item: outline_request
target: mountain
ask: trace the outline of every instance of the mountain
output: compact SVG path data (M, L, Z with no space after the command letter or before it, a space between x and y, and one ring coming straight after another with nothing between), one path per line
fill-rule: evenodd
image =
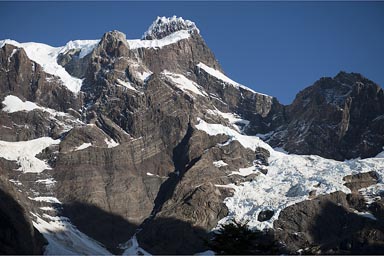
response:
M274 228L274 236L287 253L334 253L383 252L383 189L384 101L382 88L359 74L342 72L333 78L323 78L298 94L292 105L284 106L275 98L255 91L230 79L225 74L194 23L177 17L158 17L140 39L128 40L121 31L106 32L100 40L79 40L68 42L64 47L53 47L39 43L20 43L10 40L0 41L0 99L2 106L0 113L0 187L2 200L0 241L4 254L105 254L193 254L208 250L206 242L213 235L212 230L232 219L245 220L251 228ZM328 218L334 219L331 228L318 231L322 225L329 225ZM345 230L347 214L350 228Z

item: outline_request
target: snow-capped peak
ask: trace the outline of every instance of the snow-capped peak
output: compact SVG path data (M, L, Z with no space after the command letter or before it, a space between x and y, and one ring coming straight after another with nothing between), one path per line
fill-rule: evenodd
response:
M159 15L156 19L144 34L141 39L151 40L156 39L161 39L175 32L183 30L187 30L190 33L196 32L199 33L199 29L196 27L195 23L189 20L185 20L181 17L176 17L175 15L172 17L159 17Z
M75 41L70 41L60 50L59 54L62 53L64 54L70 50L75 49L81 50L80 51L79 58L82 58L88 54L96 47L100 40L73 40Z

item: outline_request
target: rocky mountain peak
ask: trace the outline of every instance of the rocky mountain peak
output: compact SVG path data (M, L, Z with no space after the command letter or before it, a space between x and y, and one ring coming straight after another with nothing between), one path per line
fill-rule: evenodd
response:
M126 39L126 35L123 33L119 31L115 30L107 32L106 32L99 43L98 48L100 54L100 52L101 48L108 56L113 57L117 57L121 56L126 55L129 49L129 46Z
M175 17L177 16L170 17L161 17L157 17L156 19L144 34L141 39L150 40L157 39L161 39L169 35L178 31L185 30L191 33L199 33L199 29L196 27L195 23L189 20L185 20L181 17Z

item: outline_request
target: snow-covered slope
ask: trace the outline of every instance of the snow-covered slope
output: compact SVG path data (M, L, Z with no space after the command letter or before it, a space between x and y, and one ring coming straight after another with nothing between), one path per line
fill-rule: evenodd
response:
M369 195L374 195L384 190L383 177L384 179L384 161L382 153L375 158L359 159L355 159L342 162L324 158L313 155L290 155L275 150L256 136L247 136L220 124L209 124L199 118L196 128L204 131L212 136L220 134L227 134L230 138L229 143L233 140L237 140L245 147L254 150L258 147L262 147L270 152L268 171L266 175L260 173L256 163L248 168L241 168L235 173L244 176L252 174L259 174L252 181L243 183L239 185L229 184L227 186L234 189L235 193L232 197L228 197L225 202L229 210L229 215L220 221L219 225L231 219L244 220L248 221L249 226L261 229L272 227L273 223L278 217L281 210L293 204L309 199L309 192L316 191L316 195L327 194L337 191L342 191L350 194L350 190L344 185L343 177L353 174L371 171L376 171L380 176L381 183L373 186L367 189ZM258 214L264 210L271 210L276 212L270 220L262 222L258 221Z
M252 91L250 92L256 93L270 97L270 96L257 92L249 88L234 81L219 71L212 68L203 63L200 62L197 66L198 68L203 70L212 76L215 77L220 80L226 84L228 84L237 88L241 88L245 90Z
M60 55L60 53L64 54L71 50L75 49L80 50L79 57L80 58L82 58L91 53L93 49L97 46L100 40L76 40L72 41L69 41L64 47L63 46L59 52Z
M61 140L54 140L49 137L44 137L33 140L27 141L10 142L4 141L0 141L0 156L8 160L15 161L20 165L19 171L26 173L30 172L33 173L40 173L46 169L50 169L50 166L44 161L36 157L36 155L46 148L52 145L59 144Z
M184 76L180 74L171 73L171 72L164 70L161 74L165 76L167 79L171 80L174 85L175 85L183 91L187 92L191 92L198 95L203 96L208 96L206 92L197 84Z
M168 45L173 44L181 40L186 39L190 37L190 33L186 30L182 30L173 33L165 37L160 39L146 40L139 39L127 40L128 43L130 47L130 49L147 48L161 48Z
M53 47L45 44L39 43L30 42L26 43L20 43L13 40L8 39L0 41L0 48L6 44L11 44L17 47L24 49L28 57L33 61L41 65L44 71L49 74L53 75L58 76L66 87L72 92L77 93L80 91L82 83L81 79L71 76L65 69L57 63L57 58L60 53L64 53L70 49L81 49L80 57L84 57L86 54L90 53L97 44L98 40L83 40L70 41L66 46L60 47Z

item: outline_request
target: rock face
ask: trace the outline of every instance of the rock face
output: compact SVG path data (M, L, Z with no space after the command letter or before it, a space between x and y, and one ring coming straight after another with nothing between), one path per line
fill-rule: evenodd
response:
M383 241L384 235L383 223L382 219L376 219L376 214L371 217L366 217L355 213L364 210L359 208L355 197L340 192L336 192L329 195L320 196L312 200L302 202L286 208L280 213L280 217L274 224L277 239L285 244L288 251L292 253L300 252L307 254L362 254L360 253L375 254L380 253L384 249L384 245ZM365 202L361 196L359 200Z
M314 154L333 159L341 160L359 157L372 157L382 151L384 140L383 133L384 121L383 117L384 109L384 93L382 88L359 74L341 72L333 78L323 78L297 95L293 103L285 108L286 121L283 125L276 129L268 141L273 146L282 147L291 153L304 154Z
M11 207L1 207L0 214L5 222L1 223L0 242L1 253L9 254L38 253L43 251L44 240L31 223L42 230L42 221L68 223L102 244L112 253L119 254L124 246L134 235L143 249L154 254L194 254L208 249L206 243L218 221L230 214L223 200L235 193L232 184L239 185L268 175L268 165L271 154L267 146L246 147L230 134L209 134L197 128L201 121L218 124L244 134L269 133L266 139L274 146L280 146L293 153L309 153L337 159L374 156L384 145L383 90L358 74L341 73L334 78L322 79L300 93L292 105L283 107L274 97L258 93L229 79L223 71L193 22L173 17L156 19L141 40L127 40L123 33L116 31L105 32L99 43L55 52L57 63L63 67L58 77L47 73L44 65L31 60L22 45L4 44L0 49L0 99L3 105L0 114L0 140L5 146L9 142L29 141L43 137L55 139L55 143L32 156L12 144L9 149L16 155L0 157L0 190L3 203ZM352 238L366 237L373 228L373 222L351 213L347 208L366 209L360 197L336 193L289 207L283 211L275 226L288 230L278 234L281 240L292 244L292 253L308 242L328 246L327 233L305 234L306 240L297 239L291 232L310 232L314 225L314 218L326 208L328 199L345 208L331 209L340 222L343 211L348 211L348 220L356 221L365 233ZM373 173L346 177L346 186L354 191L377 182L380 178ZM67 88L63 74L69 77L83 79L81 90L76 93ZM45 169L35 173L18 171L20 165L33 167L37 162ZM293 197L306 192L298 184L285 192L284 196ZM260 221L268 221L279 213L266 209L257 216ZM383 212L380 202L371 205L371 211L378 216ZM308 210L300 223L291 217ZM100 251L78 250L76 254L101 254ZM251 174L243 175L239 169L257 168ZM380 230L371 241L380 241L382 234ZM24 107L16 110L11 107L13 101ZM53 232L44 232L49 243ZM352 253L368 247L353 247ZM344 232L338 222L336 231Z
M31 209L30 203L26 196L16 190L8 180L7 168L14 167L0 158L0 253L3 254L43 254L44 250L43 246L47 244L47 242L44 238L33 226L30 218L27 211Z

